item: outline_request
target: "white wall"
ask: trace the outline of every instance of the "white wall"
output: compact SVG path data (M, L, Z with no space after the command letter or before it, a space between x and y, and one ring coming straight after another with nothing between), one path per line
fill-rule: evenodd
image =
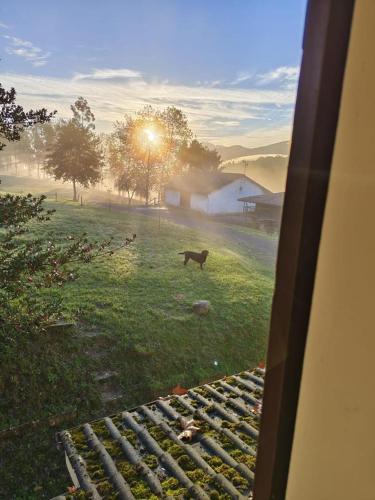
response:
M250 181L238 179L233 182L216 191L209 194L208 213L212 215L222 213L238 213L243 211L243 202L238 201L238 198L246 196L251 196L262 195L265 191L260 187Z
M373 223L375 192L375 115L375 0L356 0L333 161L319 255L303 371L286 500L374 500L375 496L375 305L375 233Z
M200 211L207 213L208 211L208 196L206 195L202 195L194 193L191 196L190 205L192 209Z
M165 203L171 205L176 206L180 206L180 193L177 191L170 190L166 190L165 193Z

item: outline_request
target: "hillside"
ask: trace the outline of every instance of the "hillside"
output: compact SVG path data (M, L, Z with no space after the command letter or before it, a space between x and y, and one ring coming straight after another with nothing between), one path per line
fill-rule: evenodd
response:
M280 142L264 146L253 148L248 148L240 145L228 146L223 146L210 144L206 144L209 149L215 149L220 155L223 162L245 156L262 155L267 155L271 154L276 155L289 155L290 141L283 141Z
M285 191L285 187L288 159L288 155L269 155L260 155L244 156L222 163L223 172L237 173L241 173L246 175L273 192Z

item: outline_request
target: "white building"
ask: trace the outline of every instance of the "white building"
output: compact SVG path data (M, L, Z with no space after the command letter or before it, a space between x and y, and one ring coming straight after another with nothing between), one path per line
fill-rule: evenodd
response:
M267 194L269 191L251 179L242 174L217 172L212 173L194 173L183 175L173 177L166 186L165 191L165 201L167 205L196 210L212 215L218 214L243 212L243 203L237 199L246 196L253 196Z

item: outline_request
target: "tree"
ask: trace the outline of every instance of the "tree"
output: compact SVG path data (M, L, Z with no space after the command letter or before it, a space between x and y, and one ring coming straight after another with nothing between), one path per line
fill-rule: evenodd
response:
M178 154L181 148L185 144L192 138L192 132L188 124L187 116L179 109L173 106L167 108L158 114L164 126L166 138L166 157L159 172L159 194L171 175L172 173L177 173L178 163Z
M46 171L52 174L55 179L61 179L64 181L71 181L73 184L73 201L77 201L77 182L85 187L96 184L100 180L103 161L103 155L100 146L100 141L89 129L78 125L73 119L68 122L63 123L58 127L56 139L51 149L47 155L45 166Z
M160 195L163 186L175 167L178 152L182 144L190 138L192 134L185 115L182 111L174 107L169 107L162 111L157 110L150 106L146 106L133 116L126 116L124 122L118 122L114 134L117 135L118 146L121 150L121 168L114 167L115 178L122 181L131 181L131 185L135 186L134 182L136 181L136 192L144 197L148 206L152 190L157 190ZM116 163L119 159L112 158L112 163Z
M80 96L71 107L71 111L73 112L73 122L78 126L92 130L94 131L95 127L94 120L95 122L95 117L89 105L87 100Z
M1 153L1 164L6 167L6 171L13 170L14 174L18 176L18 167L22 164L26 157L31 160L31 151L27 131L22 131L20 140L16 143L6 141L6 147Z
M116 123L115 130L118 151L122 150L120 156L122 164L121 168L115 173L115 177L129 180L128 173L132 172L132 177L136 178L136 186L135 191L145 198L146 205L148 205L151 191L158 185L158 180L161 166L166 157L166 138L163 124L157 113L151 106L147 106L135 115L135 117L125 116L125 121Z
M192 132L188 125L188 121L186 115L179 109L175 107L168 107L158 115L164 125L166 138L167 153L170 157L177 154L182 145L191 139L192 135Z
M37 176L40 177L40 166L44 164L47 154L48 150L53 146L56 136L58 124L53 124L51 122L43 124L37 124L30 128L27 132L28 138L33 160L36 165L37 172Z
M7 92L0 83L0 151L8 144L3 140L12 142L20 140L23 130L37 123L44 123L49 121L56 112L49 113L45 108L35 111L31 110L26 112L23 107L15 103L16 97L16 92L14 88L12 88Z
M220 156L216 150L210 150L196 139L194 139L189 145L186 143L181 147L178 156L179 160L183 166L187 166L190 172L196 171L209 172L218 171L221 160Z
M135 194L141 190L142 180L142 163L138 157L134 152L133 148L129 139L129 132L131 129L131 119L126 123L116 122L114 126L115 130L109 137L107 143L107 155L111 173L115 181L115 185L120 192L127 192L129 206Z

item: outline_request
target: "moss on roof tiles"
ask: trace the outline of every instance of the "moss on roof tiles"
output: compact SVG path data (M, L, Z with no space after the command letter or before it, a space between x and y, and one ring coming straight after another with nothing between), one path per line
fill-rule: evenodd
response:
M264 369L251 372L245 372L190 390L185 396L171 396L136 409L93 422L59 434L72 467L76 472L81 488L65 497L70 500L92 498L102 498L108 500L123 498L152 499L167 497L186 499L195 498L200 499L207 498L223 500L234 498L248 498L251 493L255 463L256 438L260 420L255 407L261 400ZM193 432L191 440L182 440L177 437L190 419L194 419L193 426L200 430ZM125 494L116 489L116 484L126 486ZM91 437L87 429L92 429ZM94 497L90 491L91 487L94 492Z

